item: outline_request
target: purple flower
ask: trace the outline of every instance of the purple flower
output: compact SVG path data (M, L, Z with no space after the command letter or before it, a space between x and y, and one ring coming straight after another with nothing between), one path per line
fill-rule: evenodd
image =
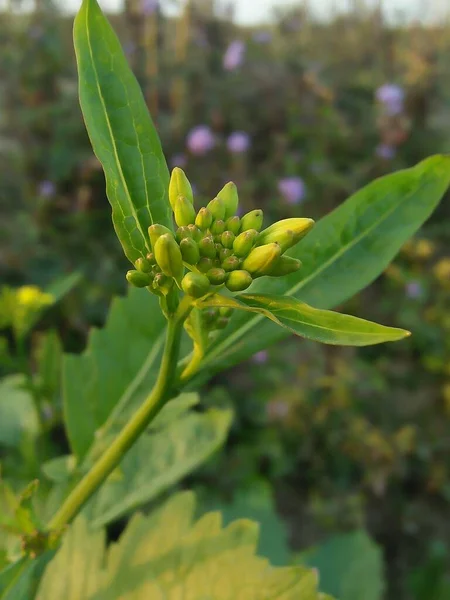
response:
M236 69L241 65L243 61L246 48L244 42L239 40L236 40L230 43L224 55L223 60L223 65L224 69L228 71L232 71Z
M43 197L48 198L54 195L56 191L56 189L55 185L52 181L46 180L45 180L39 183L38 190L39 195Z
M236 131L231 133L227 140L227 146L228 150L232 153L242 153L247 151L250 145L250 137L246 132L242 131Z
M423 289L421 284L417 281L410 281L410 282L406 284L405 289L406 294L409 298L414 299L420 298L423 294Z
M253 37L253 41L260 44L266 44L271 42L272 38L272 34L268 31L259 31L254 33Z
M189 131L186 141L187 147L194 155L203 155L210 151L215 145L215 138L210 128L206 125L198 125Z
M170 163L172 167L178 167L183 168L185 167L187 163L187 159L186 155L182 153L178 153L178 154L173 155L170 160Z
M387 114L391 116L397 115L403 111L405 94L403 89L397 84L386 83L377 89L376 94L376 98L383 106Z
M141 0L141 4L142 10L144 15L150 15L154 13L158 8L159 2L159 0Z
M303 180L299 177L292 176L294 177L287 177L283 178L278 181L278 190L284 198L287 203L292 204L297 204L301 202L304 198L306 191L305 186Z
M383 143L379 145L378 145L375 152L377 156L386 160L391 160L395 157L396 153L396 149L388 144L383 144Z
M266 363L268 359L268 353L266 350L262 350L253 355L251 360L256 364L260 365Z

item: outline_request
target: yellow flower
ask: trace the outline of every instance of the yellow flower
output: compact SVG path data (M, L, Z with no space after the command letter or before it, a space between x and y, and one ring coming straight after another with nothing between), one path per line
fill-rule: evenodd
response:
M435 276L441 284L446 285L450 285L450 258L443 258L434 266L433 271Z
M28 285L15 289L5 286L0 293L0 312L2 316L0 323L0 327L11 326L17 338L23 337L26 333L34 324L43 310L54 302L54 297L50 294L42 291L38 286Z

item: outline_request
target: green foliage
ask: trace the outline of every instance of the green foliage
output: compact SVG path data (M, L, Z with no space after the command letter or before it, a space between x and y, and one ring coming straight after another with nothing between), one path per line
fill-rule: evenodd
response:
M90 531L87 522L80 516L65 535L61 548L44 574L37 596L37 600L69 597L73 600L88 600L94 597L99 600L150 598L154 600L174 600L180 596L196 598L257 600L318 600L323 597L317 592L317 578L314 572L301 567L283 568L272 568L266 560L255 556L258 534L258 525L247 520L235 521L223 529L219 513L209 513L194 522L195 498L191 493L185 492L172 498L160 509L149 517L134 515L118 542L105 551L104 531Z
M107 193L112 209L114 227L127 257L132 263L150 251L147 228L155 222L171 227L168 198L169 175L159 139L146 106L140 87L128 65L117 37L95 0L84 0L75 20L74 39L78 67L80 101L85 121L94 151L104 168L107 182Z
M19 447L26 437L35 437L40 431L39 420L32 396L26 388L26 378L22 375L11 375L0 381L0 445L15 447Z

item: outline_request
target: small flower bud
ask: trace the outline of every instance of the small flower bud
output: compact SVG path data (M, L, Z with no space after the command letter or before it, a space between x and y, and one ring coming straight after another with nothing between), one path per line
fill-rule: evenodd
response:
M221 235L225 230L226 225L224 221L219 219L220 220L215 220L212 224L210 228L211 233L216 236L217 235Z
M220 317L216 320L214 328L217 329L223 329L228 325L229 321L229 319L225 317Z
M175 167L172 172L169 185L169 201L173 210L177 199L180 195L186 197L192 205L194 200L193 197L192 187L183 170L177 167Z
M211 268L206 274L211 284L216 285L220 285L224 283L226 279L227 276L225 270L221 268Z
M153 224L148 228L148 232L151 244L153 250L154 252L155 244L159 237L165 234L170 234L173 238L173 232L166 227L160 224Z
M195 224L199 229L204 230L208 229L212 225L213 217L210 211L206 208L201 208L198 213L195 219Z
M231 291L237 292L238 291L242 291L248 288L251 284L253 280L249 272L245 270L235 270L229 274L226 283L226 287Z
M222 235L221 238L221 242L224 247L230 249L233 247L233 243L235 239L235 236L233 232L229 231L225 231Z
M187 238L192 238L192 233L188 227L186 226L182 226L177 229L175 236L178 243L181 243L181 240Z
M145 258L141 257L135 261L135 266L137 270L144 273L148 273L151 271L152 267L151 263Z
M253 277L257 277L268 274L275 264L281 255L281 249L278 243L273 243L254 248L243 262L242 267L250 273Z
M269 274L271 276L277 277L287 275L296 271L299 270L302 264L300 260L293 258L288 256L282 255L275 264Z
M217 197L208 203L207 208L210 212L215 220L224 220L225 216L225 206L222 200Z
M248 212L241 219L241 231L246 231L250 229L254 229L258 231L261 229L263 222L263 211L259 209Z
M183 275L184 269L181 251L177 243L171 234L163 234L156 242L154 250L156 260L163 273L168 276L175 278L179 283Z
M219 253L219 258L221 262L222 262L233 254L232 250L227 248L224 248L222 247Z
M195 298L199 298L205 295L209 291L210 287L210 283L208 278L204 275L197 273L189 272L183 277L181 284L183 291L187 294Z
M234 270L239 269L241 261L235 256L231 255L222 262L222 267L225 271L229 272Z
M227 219L235 214L237 210L239 201L237 189L236 185L232 182L228 182L222 189L217 196L224 204L225 208L225 214L223 218Z
M233 251L236 255L240 257L244 257L248 255L252 248L259 233L254 229L250 229L243 232L237 236L233 243Z
M217 308L209 308L202 311L202 316L203 320L206 325L211 325L216 322L216 321L219 316L219 309Z
M167 295L173 287L174 282L173 278L166 275L162 273L158 273L154 278L152 286L153 290L162 293L163 295Z
M308 233L314 225L314 220L307 218L290 218L276 222L261 232L258 237L257 241L258 245L262 245L270 243L277 242L282 246L282 252L294 245ZM288 231L292 232L292 243L289 244L288 236L286 235Z
M179 245L181 252L183 260L191 265L196 265L200 258L200 254L198 246L196 242L190 237L185 237L187 238L182 239Z
M212 236L207 236L200 240L198 244L201 255L213 259L216 257L216 247Z
M174 213L175 222L179 227L188 225L194 223L196 216L195 210L191 202L184 196L179 195L175 201L173 209Z
M210 258L206 257L202 257L198 262L196 266L200 272L205 273L207 272L214 267L213 260Z
M142 288L146 287L151 284L152 279L150 274L135 270L129 270L126 274L126 278L129 283L135 287Z
M228 307L221 307L219 310L219 312L220 316L225 317L229 317L232 315L233 311L233 309ZM232 272L235 273L237 272Z
M192 224L190 224L189 226L188 224L188 229L192 238L196 241L198 242L203 237L203 233L196 225Z
M146 255L146 259L148 260L151 265L156 265L156 260L154 256L154 253L151 252Z
M241 223L240 219L236 214L235 216L228 218L226 222L226 230L227 230L231 231L234 235L238 235L240 231Z

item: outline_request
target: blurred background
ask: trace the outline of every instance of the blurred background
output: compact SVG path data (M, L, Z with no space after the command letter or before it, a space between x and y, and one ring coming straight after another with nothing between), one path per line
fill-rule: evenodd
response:
M362 305L371 319L414 331L406 342L363 349L326 347L293 339L255 355L250 361L215 378L203 394L208 403L233 403L237 415L227 446L185 484L199 491L205 508L221 507L229 517L248 516L262 521L262 551L278 565L308 559L301 551L318 544L315 559L330 589L342 600L446 600L450 598L450 211L447 197L416 238L407 243L396 260L372 286L342 308L357 315ZM160 134L169 165L186 169L201 207L230 179L237 183L244 211L262 206L269 222L294 215L320 218L373 178L413 165L430 154L450 151L450 2L334 0L284 3L191 0L181 3L150 0L101 1L119 35ZM61 351L82 352L91 326L103 326L112 296L126 293L125 272L128 266L113 232L102 171L91 151L78 104L76 72L71 31L77 0L0 1L0 326L0 375L38 369L47 355L43 408L48 412L48 434L60 454L68 449L61 423L61 393L58 382ZM369 533L372 554L383 562L366 589L385 591L362 595L336 579L340 564L354 561L354 573L360 572ZM8 303L31 311L46 304L45 289L62 300L45 313L30 338L11 335L5 316ZM13 457L0 447L2 470L27 479L32 469L29 449L21 447ZM12 328L21 332L21 312Z

